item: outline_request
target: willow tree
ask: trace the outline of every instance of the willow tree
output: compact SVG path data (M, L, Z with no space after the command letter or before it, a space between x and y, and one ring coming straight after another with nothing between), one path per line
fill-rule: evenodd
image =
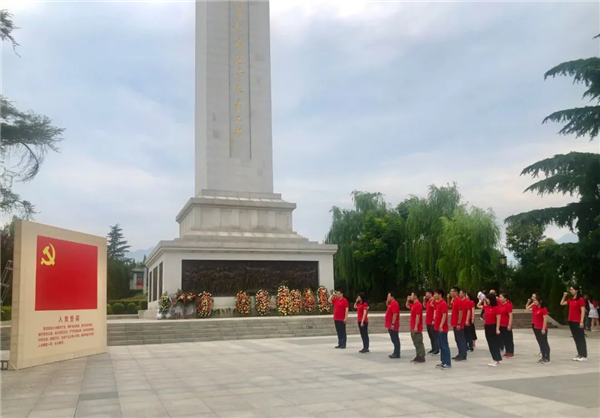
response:
M574 265L574 275L582 284L594 287L600 291L600 216L600 153L590 153L572 152L567 154L562 154L539 161L525 168L520 175L530 175L534 178L545 176L527 188L524 192L534 192L541 196L555 193L578 197L578 201L573 202L561 207L552 207L525 212L507 218L506 222L510 224L519 223L540 225L545 227L551 224L569 228L573 232L577 232L579 243L562 245L572 254L567 260ZM549 70L544 77L568 76L573 77L574 83L584 84L587 88L583 95L593 105L557 111L546 117L543 122L556 122L565 124L558 134L565 135L575 135L575 138L589 136L590 141L594 140L600 132L600 58L592 57L563 63Z
M349 292L355 292L362 287L367 286L368 276L361 273L361 266L354 255L356 244L362 233L366 219L369 214L382 217L388 211L387 205L381 193L369 193L358 191L352 191L353 209L343 209L334 206L331 210L332 216L332 224L325 240L326 243L338 245L338 250L334 258L334 267L336 282L345 285Z
M413 197L409 202L408 217L406 223L406 239L407 257L410 262L412 275L423 281L428 286L437 286L441 284L439 278L438 261L441 255L441 243L440 239L444 227L442 218L451 218L461 206L460 201L461 197L456 184L440 187L430 185L427 199Z
M479 289L485 280L493 276L496 268L500 233L494 214L491 210L485 211L476 207L466 209L461 207L450 217L442 217L443 230L440 239L440 257L437 264L443 287L448 288L455 285L472 290Z

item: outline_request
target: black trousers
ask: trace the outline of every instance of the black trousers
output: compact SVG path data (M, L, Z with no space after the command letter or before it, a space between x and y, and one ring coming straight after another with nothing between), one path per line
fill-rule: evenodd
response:
M389 334L392 342L394 346L394 350L393 355L396 356L400 356L400 347L399 332L391 329L388 329Z
M579 322L569 321L569 326L574 340L576 345L578 356L581 357L587 358L587 346L585 336L584 329L579 327Z
M548 343L548 333L547 329L545 334L542 334L541 329L535 329L534 327L534 333L540 349L540 351L542 354L542 358L549 361L550 359L550 347Z
M358 325L361 337L363 344L363 349L369 349L369 343L368 326L368 322L365 322L363 327L362 325L362 328L359 321Z
M514 354L514 342L512 329L508 331L508 327L501 326L500 328L501 334L502 342L505 348L505 352L508 354Z
M469 350L473 350L474 349L473 342L477 340L476 330L474 324L472 324L468 326L465 326L465 337L467 345L467 349Z
M434 329L434 324L429 324L431 325L427 325L427 331L431 344L431 351L435 352L439 352L439 341L437 333Z
M341 347L346 347L347 336L346 331L346 324L344 321L340 321L336 320L337 321L334 321L337 334L338 338L338 345Z
M485 326L485 334L489 349L489 350L494 361L501 361L502 357L500 351L500 336L496 334L496 324L490 324Z

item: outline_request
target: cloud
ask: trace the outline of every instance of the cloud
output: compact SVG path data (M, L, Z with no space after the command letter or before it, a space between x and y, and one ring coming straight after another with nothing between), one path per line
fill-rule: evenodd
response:
M559 62L597 54L598 3L446 3L271 0L271 14L275 191L299 205L294 218L294 230L314 240L322 240L329 226L331 206L351 207L351 190L382 191L390 202L397 203L411 194L426 195L427 185L457 181L465 200L480 207L493 207L500 221L512 213L569 201L562 196L544 197L521 193L532 179L518 176L522 168L534 161L571 150L598 151L597 143L556 136L558 125L540 125L543 117L555 110L581 105L582 88L565 79L543 81L543 72ZM104 235L110 225L120 222L133 248L147 248L178 235L175 216L194 190L194 4L190 2L120 2L34 3L21 1L8 3L14 13L21 59L6 47L2 52L3 91L22 109L30 108L51 117L56 125L67 128L60 154L51 154L34 182L17 186L17 191L38 205L38 221ZM559 237L565 232L550 228L548 233Z

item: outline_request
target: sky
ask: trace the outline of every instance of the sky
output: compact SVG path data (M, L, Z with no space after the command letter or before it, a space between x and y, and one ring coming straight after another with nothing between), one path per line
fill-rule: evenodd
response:
M381 192L393 206L411 195L426 196L428 186L456 182L466 203L494 210L500 225L508 215L537 208L562 205L577 197L523 194L533 179L519 176L522 168L541 159L570 151L599 152L599 141L557 135L560 125L540 123L545 116L557 110L584 105L584 87L567 78L544 79L543 74L558 63L598 55L600 41L591 39L600 32L600 5L596 2L436 2L271 0L271 44L274 168L275 191L298 206L294 214L294 230L312 240L322 241L331 223L331 206L352 207L351 191ZM194 192L194 2L85 2L43 2L0 0L1 6L14 14L19 57L3 44L1 70L2 91L20 110L30 109L50 117L56 126L66 128L59 152L48 155L38 176L32 182L16 185L14 190L37 206L35 221L104 236L110 226L119 222L133 250L153 248L159 241L178 237L178 226L174 218ZM569 232L550 226L546 235L558 238Z

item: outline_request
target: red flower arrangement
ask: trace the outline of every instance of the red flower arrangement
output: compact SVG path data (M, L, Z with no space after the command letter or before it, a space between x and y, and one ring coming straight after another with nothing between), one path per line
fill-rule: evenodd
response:
M213 304L213 298L211 294L205 291L203 291L199 298L199 304L197 310L200 317L205 318L211 316L212 312Z
M328 300L328 291L326 287L322 286L321 285L318 289L318 300L319 312L322 313L329 313L331 309L331 306Z
M256 294L256 307L257 311L260 316L266 316L270 315L270 298L269 293L265 290L260 289Z
M250 306L250 299L246 291L239 291L236 296L236 311L241 315L245 316L250 315L251 311Z
M291 312L291 301L289 288L286 286L281 286L278 288L277 299L277 308L279 316L288 316Z
M290 308L290 314L295 315L301 314L300 313L302 306L302 295L300 291L295 289L290 292L291 305Z
M185 296L184 305L193 304L197 301L198 296L195 294L191 292L188 292Z
M173 306L180 305L184 306L185 305L186 297L186 293L181 291L181 289L178 289L174 296L172 300L172 304Z
M316 302L313 291L309 288L305 288L303 292L303 299L302 303L304 311L307 313L314 313L316 309Z

